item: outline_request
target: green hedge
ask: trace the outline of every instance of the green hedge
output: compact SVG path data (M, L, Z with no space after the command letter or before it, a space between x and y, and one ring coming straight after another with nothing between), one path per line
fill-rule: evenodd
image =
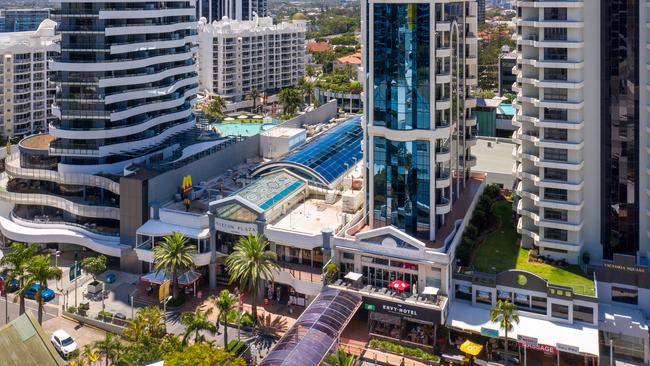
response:
M436 355L422 350L417 348L413 348L405 346L395 343L389 341L376 339L372 339L369 343L369 347L382 351L401 355L406 356L414 357L418 358L422 360L429 361L439 362L440 357Z

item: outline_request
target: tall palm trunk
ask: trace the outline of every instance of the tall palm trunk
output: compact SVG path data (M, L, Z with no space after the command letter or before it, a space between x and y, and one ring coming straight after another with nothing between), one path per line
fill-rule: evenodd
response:
M508 350L508 332L507 327L506 325L505 332L505 351L507 354Z
M170 293L172 297L173 298L171 299L176 298L176 290L178 283L177 284L178 279L177 276L177 272L178 271L174 270L172 272L172 277Z
M228 313L224 314L224 348L227 349L228 339L228 332L227 314Z
M257 291L253 289L251 299L252 310L251 314L253 319L253 322L254 328L257 323L257 305L256 307L257 299Z
M19 315L23 315L25 312L25 297L24 293L21 293L19 296Z

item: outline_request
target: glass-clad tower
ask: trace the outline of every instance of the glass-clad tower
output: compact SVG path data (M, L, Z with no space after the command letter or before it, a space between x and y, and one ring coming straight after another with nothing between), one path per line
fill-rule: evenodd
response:
M444 225L447 215L462 190L476 159L469 151L475 141L476 123L473 112L476 102L471 92L476 83L477 67L477 9L475 0L451 2L432 0L418 3L366 2L363 7L364 66L366 74L365 119L366 123L365 156L368 171L367 180L369 223L374 228L391 225L418 239L428 241L435 240L437 228Z

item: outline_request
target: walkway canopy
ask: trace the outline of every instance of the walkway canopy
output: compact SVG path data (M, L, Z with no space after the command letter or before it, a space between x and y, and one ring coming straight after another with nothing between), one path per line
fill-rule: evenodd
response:
M341 123L293 151L282 157L262 165L252 172L253 176L277 169L286 169L326 186L331 185L362 159L363 153L361 143L363 136L363 129L361 123L361 117L354 117Z
M171 280L171 275L165 275L162 270L157 272L151 272L141 277L141 281L159 285L163 283L167 280ZM184 286L188 286L192 285L200 279L201 274L195 271L189 270L182 274L178 277L178 281L179 285Z
M293 366L320 365L337 341L346 326L362 303L362 299L360 295L333 289L324 289L301 315L296 322L279 341L274 348L261 362L258 366Z

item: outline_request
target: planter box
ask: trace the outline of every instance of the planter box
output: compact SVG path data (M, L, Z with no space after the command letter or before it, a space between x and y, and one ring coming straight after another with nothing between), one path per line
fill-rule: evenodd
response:
M91 281L87 286L87 292L90 294L96 294L101 292L103 288L102 283L103 282L95 281Z

